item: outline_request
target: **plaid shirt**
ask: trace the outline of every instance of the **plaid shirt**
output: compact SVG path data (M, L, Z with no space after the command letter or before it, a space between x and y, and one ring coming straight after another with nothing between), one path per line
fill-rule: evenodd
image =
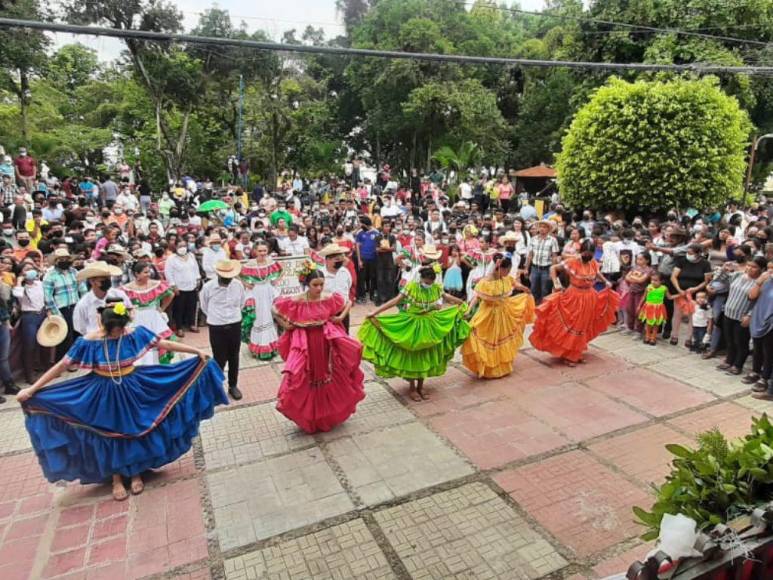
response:
M529 242L529 250L532 254L532 265L540 267L544 267L552 265L552 257L559 252L559 247L556 238L552 236L548 236L544 239L539 236L532 236Z
M80 297L80 291L79 284L76 277L77 272L74 268L64 271L58 268L54 268L44 277L43 284L45 307L53 314L60 314L59 309L69 306L74 306L78 301Z
M14 204L15 197L18 193L18 187L12 183L7 186L0 185L0 200L4 206L10 206Z

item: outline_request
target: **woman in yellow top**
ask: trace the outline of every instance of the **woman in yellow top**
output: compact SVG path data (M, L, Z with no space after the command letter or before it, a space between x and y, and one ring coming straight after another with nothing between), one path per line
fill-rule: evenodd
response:
M462 347L463 363L466 368L483 378L498 378L511 374L514 359L523 342L523 336L525 325L534 321L535 315L535 302L528 289L515 279L509 275L512 267L511 259L501 254L495 254L493 271L476 284L470 306L470 311L480 301L480 306L471 321L471 331L469 337ZM513 289L523 293L513 295Z

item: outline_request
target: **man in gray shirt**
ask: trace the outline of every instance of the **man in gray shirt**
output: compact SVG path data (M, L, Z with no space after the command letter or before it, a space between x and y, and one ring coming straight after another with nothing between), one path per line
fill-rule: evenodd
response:
M119 191L117 184L107 175L105 180L100 185L99 199L101 207L112 207L118 195Z

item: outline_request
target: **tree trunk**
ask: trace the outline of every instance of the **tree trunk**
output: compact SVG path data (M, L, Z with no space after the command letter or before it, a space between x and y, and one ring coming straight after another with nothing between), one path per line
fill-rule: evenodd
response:
M417 132L415 129L412 136L412 144L410 154L410 158L409 163L411 172L415 167L416 156L417 138Z
M21 118L21 129L22 139L25 146L29 148L28 131L28 116L30 101L30 92L29 77L26 70L22 69L19 69L20 79L20 89L19 94Z
M381 163L381 152L380 133L377 133L376 138L376 167L377 173Z
M277 144L277 133L278 129L277 127L278 123L276 111L272 112L271 131L272 159L272 184L271 186L272 190L276 188L278 180Z

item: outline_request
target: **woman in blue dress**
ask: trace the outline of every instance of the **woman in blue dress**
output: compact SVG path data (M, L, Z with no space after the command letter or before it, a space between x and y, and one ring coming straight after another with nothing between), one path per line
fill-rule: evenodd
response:
M79 339L59 362L30 387L21 391L17 396L26 415L26 426L44 474L50 482L79 480L82 484L101 483L112 479L113 498L121 502L129 496L122 479L131 478L131 493L140 494L144 487L141 475L144 471L161 467L177 459L187 452L202 420L213 417L215 405L228 403L223 387L224 376L219 366L198 349L180 343L163 340L143 326L126 328L131 319L124 303L109 301L100 311L101 329ZM197 356L172 365L134 366L136 362L151 349L160 348ZM49 384L73 365L90 372L85 375L58 383Z

